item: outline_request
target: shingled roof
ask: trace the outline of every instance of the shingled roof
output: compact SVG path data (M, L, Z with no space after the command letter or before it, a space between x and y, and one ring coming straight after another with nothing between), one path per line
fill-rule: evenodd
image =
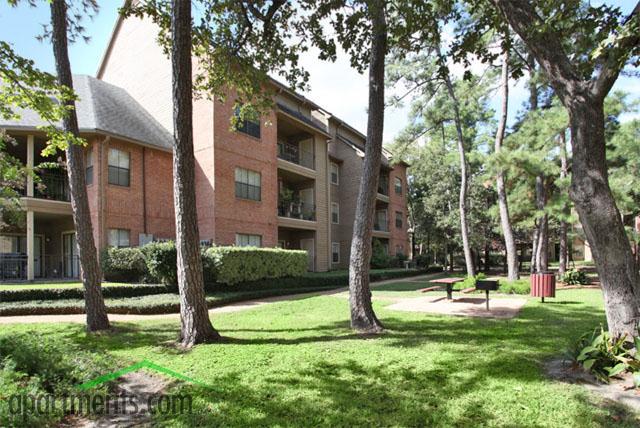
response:
M73 75L74 90L80 99L76 103L79 128L81 133L94 132L128 140L134 142L167 150L172 149L172 135L156 120L133 98L123 89L92 77L85 75ZM39 126L45 124L35 112L30 110L17 111L21 116L19 120L7 120L0 118L0 128L19 130L34 129Z

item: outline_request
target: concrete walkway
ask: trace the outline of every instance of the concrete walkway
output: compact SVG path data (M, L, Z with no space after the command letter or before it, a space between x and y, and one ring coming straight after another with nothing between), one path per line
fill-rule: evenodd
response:
M347 286L342 288L313 292L280 296L250 300L213 308L208 311L210 315L243 311L276 302L296 300L317 296L338 294L348 290ZM42 315L14 316L0 317L0 324L47 323L79 323L84 324L86 321L86 314L72 314L68 315ZM143 315L109 314L109 320L113 322L134 322L138 321L163 319L164 320L179 319L180 315L177 313L169 314ZM412 282L420 280L426 281L440 273L434 273L414 277L393 279L389 280L379 281L371 283L372 288L378 286L391 283L406 282Z

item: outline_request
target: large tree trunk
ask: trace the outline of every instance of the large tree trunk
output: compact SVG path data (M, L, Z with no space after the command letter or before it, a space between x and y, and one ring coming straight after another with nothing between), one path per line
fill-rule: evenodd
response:
M510 219L505 184L505 179L503 170L499 169L496 180L501 227L505 243L507 272L508 280L513 281L519 278L517 251L512 227ZM494 148L497 155L500 152L504 138L505 131L508 113L508 58L509 60L508 50L503 51L503 59L501 75L502 102L500 119L496 135Z
M548 271L548 247L549 243L548 222L548 214L544 213L540 218L538 224L539 229L538 234L538 241L536 251L536 272L540 273ZM541 174L536 177L536 197L537 209L540 211L544 211L546 205L547 199L546 193L545 178L544 174Z
M570 195L573 200L595 261L604 296L606 312L609 329L614 335L627 334L633 336L638 336L638 322L640 318L639 280L630 244L609 186L605 150L604 121L603 103L587 98L582 102L571 104L570 117L573 149L571 190Z
M88 332L109 329L109 322L101 288L101 272L94 240L85 179L84 154L82 147L77 144L68 144L66 151L67 172L68 176L74 225L81 269L81 275L84 289L85 307ZM50 3L52 31L51 35L57 75L59 83L73 89L72 77L67 45L67 10L65 0L55 0ZM72 108L63 120L63 129L76 137L80 136L74 100L66 102Z
M604 99L611 89L627 59L630 51L639 41L639 36L632 26L636 24L640 13L640 1L634 7L632 19L628 19L620 33L629 30L629 36L619 41L620 46L607 52L609 56L593 79L584 81L563 51L561 39L553 34L553 28L546 28L546 34L541 35L531 27L543 27L542 19L527 0L493 0L507 18L511 27L520 35L543 68L547 77L569 114L572 139L572 174L570 195L573 200L586 236L592 251L603 290L608 326L612 336L637 336L640 317L639 275L634 262L630 244L609 186L606 159L604 121Z
M447 89L453 103L454 115L454 119L457 137L457 145L459 154L461 178L459 197L459 211L461 226L461 234L467 274L469 276L475 276L475 269L473 256L470 243L467 213L468 173L468 166L466 156L466 150L458 102L452 82L448 74L445 74L444 78ZM440 48L438 46L438 55L442 56Z
M173 187L176 223L177 268L180 302L181 333L180 340L182 346L190 347L196 344L215 340L220 337L211 324L205 299L202 263L199 245L199 234L197 220L195 190L195 162L193 149L192 106L191 11L191 2L187 0L172 0L171 27L172 39L172 76L174 141L173 148Z
M559 275L563 275L566 272L568 259L568 226L567 222L564 218L560 221L559 240ZM564 131L560 136L560 157L561 167L560 176L562 180L568 176L568 164L565 135ZM569 216L568 207L563 211L563 217Z
M375 202L381 163L384 115L385 60L387 46L387 33L384 1L371 1L369 5L369 13L371 14L372 34L369 73L369 101L367 131L362 177L359 188L354 224L349 269L349 296L352 328L362 333L380 333L384 328L373 311L369 281L369 275Z

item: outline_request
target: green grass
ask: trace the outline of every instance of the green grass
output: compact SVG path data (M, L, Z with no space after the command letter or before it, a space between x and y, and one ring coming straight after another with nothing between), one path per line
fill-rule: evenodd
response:
M210 385L211 390L184 384L180 391L194 394L193 414L178 416L161 421L168 426L254 426L354 426L531 427L584 427L639 426L636 415L588 394L583 387L550 381L544 376L542 367L545 361L561 354L580 335L605 321L599 290L561 290L553 301L543 304L531 298L516 319L498 320L439 316L386 310L387 301L374 302L375 310L387 329L382 336L370 338L356 336L349 328L347 299L331 296L319 296L272 304L251 310L213 316L213 322L225 339L220 343L199 346L189 352L178 351L172 345L178 330L178 321L153 321L125 324L115 323L116 331L106 335L88 336L81 325L66 324L4 326L0 336L18 334L41 335L111 356L123 367L131 363L147 359ZM416 293L399 285L390 284L376 289L373 293Z

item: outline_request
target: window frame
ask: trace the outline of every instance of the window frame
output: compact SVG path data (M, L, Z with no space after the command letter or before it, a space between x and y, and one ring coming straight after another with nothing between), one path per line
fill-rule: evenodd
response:
M340 243L338 242L332 242L331 246L331 250L332 264L339 264L341 261L341 252ZM337 254L337 260L334 259L334 256ZM335 250L337 247L337 252Z
M245 200L259 202L261 201L261 193L262 185L261 174L260 172L240 167L236 167L234 171L235 195L236 199L240 199ZM260 185L251 184L251 174L256 174L259 184ZM243 172L246 173L246 182L242 181L238 181L238 173L242 174ZM257 198L252 194L251 190L256 191L257 189Z
M399 211L396 211L395 214L396 214L395 219L395 225L397 229L402 229L404 226L404 213Z
M402 195L403 193L403 180L399 177L394 177L394 190L396 195ZM398 188L398 184L399 182L399 186Z
M235 245L238 247L251 247L262 248L262 235L257 234L245 233L238 233L238 231L235 235L235 241L236 239ZM253 237L258 239L258 245L252 245L251 241ZM247 243L246 245L241 243L241 238L247 238Z
M131 248L131 234L129 229L119 228L109 228L108 230L109 234L108 239L108 243L109 247L118 248ZM117 233L117 244L113 246L112 239L112 235L113 231ZM123 232L126 233L127 245L121 245L122 236L121 235Z
M92 185L94 181L93 179L94 177L93 170L94 172L93 151L90 147L86 153L85 160L85 185Z
M330 180L331 184L335 185L339 185L340 179L340 172L339 174L340 169L338 164L334 162L330 162ZM335 168L335 173L336 181L333 180L334 173L333 169Z
M340 207L339 203L335 202L331 202L331 223L334 224L340 224ZM335 214L337 218L335 222L334 220L334 214ZM334 211L334 206L336 209L335 213Z
M109 148L108 159L108 184L113 185L124 187L130 187L131 183L131 156L130 152L115 148ZM118 152L118 165L112 165L111 160L111 156L112 152ZM128 167L124 167L120 166L121 155L126 155ZM122 174L126 171L126 184L124 184L122 179L125 175ZM115 180L112 180L112 171L115 171Z
M244 119L240 119L240 107L236 107L234 111L234 115L238 118L238 122L235 128L237 131L256 139L261 140L261 120L259 114L255 113L255 118L245 117ZM250 131L257 131L257 135L253 132Z

